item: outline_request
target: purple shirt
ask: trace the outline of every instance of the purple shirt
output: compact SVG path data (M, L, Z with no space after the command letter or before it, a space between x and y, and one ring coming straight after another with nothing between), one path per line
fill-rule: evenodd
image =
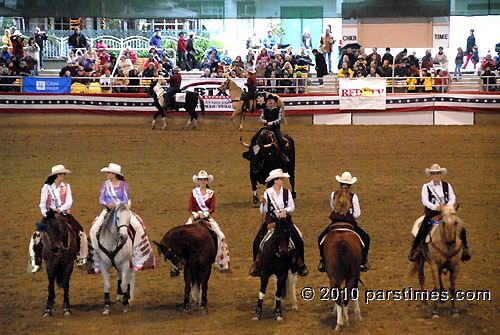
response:
M124 181L120 181L120 182L119 186L114 186L114 190L117 197L120 201L122 203L128 204L129 198L129 189L128 184ZM101 188L100 203L105 206L110 203L114 203L114 201L110 194L108 192L106 186L106 182L104 182Z

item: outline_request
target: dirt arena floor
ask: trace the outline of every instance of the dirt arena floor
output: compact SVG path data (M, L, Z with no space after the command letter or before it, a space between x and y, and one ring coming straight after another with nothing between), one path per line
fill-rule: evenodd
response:
M251 321L259 290L259 280L248 276L247 272L251 262L251 244L262 220L258 210L251 208L251 192L248 175L248 162L241 158L242 148L238 142L239 136L228 123L201 121L198 131L183 130L179 121L169 125L168 131L152 131L147 117L112 117L81 115L0 116L1 197L0 226L0 334L7 334L262 334L331 334L336 321L331 315L332 302L319 301L319 295L309 303L299 298L299 312L292 311L288 302L284 302L285 322L277 323L273 318L272 285L264 302L263 321ZM344 334L500 334L500 282L498 278L500 242L498 227L500 219L500 126L316 126L291 124L283 128L295 138L297 149L297 192L295 221L305 236L306 260L310 270L309 276L298 281L297 291L308 285L317 291L328 283L327 276L316 271L318 260L317 237L328 222L330 192L338 188L334 176L348 170L359 179L353 190L359 195L362 213L359 222L372 236L370 259L372 270L361 275L364 283L360 291L362 322L353 322L352 304L350 311L351 324ZM134 210L144 219L151 240L159 240L167 230L186 221L189 194L194 185L191 178L198 170L205 169L216 177L211 186L217 193L216 219L226 235L230 250L233 274L212 273L208 293L209 313L205 316L195 309L187 315L182 315L183 279L169 277L170 266L158 257L158 268L137 273L136 299L129 314L122 314L120 305L114 303L112 316L102 316L103 286L101 277L75 270L71 279L71 299L73 315L65 320L62 315L62 290L57 290L54 318L41 318L47 296L47 279L44 271L34 274L26 273L28 242L36 221L41 218L38 206L41 187L52 165L61 163L74 172L67 180L72 185L74 201L72 211L87 231L101 207L98 202L100 187L106 176L98 171L110 162L120 163L130 186ZM374 301L364 304L365 290L400 290L418 285L417 278L407 278L411 223L422 213L420 194L422 184L429 180L422 171L436 161L450 170L445 180L451 182L461 204L460 216L466 221L473 261L463 264L456 289L471 290L491 290L491 301L458 302L459 318L451 318L449 304L440 305L441 319L430 319L431 308L420 309L415 301ZM254 123L242 135L248 141L257 127ZM427 271L428 287L431 288L431 274Z

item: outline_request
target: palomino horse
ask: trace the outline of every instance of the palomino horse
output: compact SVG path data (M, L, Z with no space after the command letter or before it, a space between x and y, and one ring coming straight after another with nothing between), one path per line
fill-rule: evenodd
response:
M281 299L286 297L287 291L287 282L292 304L292 309L298 310L295 289L297 278L296 260L298 256L296 250L291 248L291 231L293 223L290 217L278 220L274 227L274 231L270 237L267 234L262 243L261 263L259 273L261 283L257 306L252 320L260 320L262 315L262 306L270 276L274 278L276 286L275 301L275 318L278 322L283 320L283 315L281 307ZM289 277L289 270L291 274Z
M207 301L208 283L211 273L211 268L215 260L217 249L216 240L209 229L205 225L210 224L205 220L201 219L191 224L187 225L177 226L168 231L159 243L154 241L158 248L158 252L164 256L165 260L170 261L174 268L180 271L184 268L185 292L183 306L183 313L187 313L190 306L190 296L191 292L194 302L198 302L203 312L207 313Z
M335 303L334 314L337 313L337 322L335 331L339 331L348 326L348 308L349 298L353 298L354 305L355 321L362 321L359 305L357 297L358 283L360 280L360 265L362 261L362 252L360 243L360 239L354 232L351 225L347 223L339 222L334 225L333 230L329 232L326 236L323 244L325 261L325 267L330 283L330 289L333 290L331 297L335 297Z
M417 257L410 270L411 274L418 273L419 282L422 290L424 290L425 279L424 272L425 262L430 263L434 285L434 290L439 292L442 298L445 291L444 291L442 279L443 270L448 270L450 278L449 297L451 301L451 312L452 316L457 317L459 313L455 307L455 284L459 271L460 262L463 250L461 239L457 237L463 227L463 223L456 214L456 209L452 206L444 206L441 212L441 222L433 234L431 230L430 240L428 245L422 248L422 252ZM438 299L434 299L434 307L432 313L432 318L438 318L439 314L437 309Z
M128 237L128 229L130 225L130 210L126 204L120 203L110 212L95 236L91 234L91 241L96 250L97 255L99 259L99 268L103 278L104 286L104 316L111 313L110 286L109 280L111 266L117 269L119 287L117 292L123 294L123 312L126 313L129 309L129 299L133 299L135 279L135 274L130 265L133 256L132 239Z
M69 296L69 283L73 268L74 261L78 252L78 232L75 232L67 222L67 218L53 211L48 211L46 217L41 221L45 231L42 235L43 249L42 255L46 263L46 270L49 282L47 303L42 316L52 316L52 309L54 305L55 294L54 287L54 281L56 281L58 286L63 288L64 292L64 301L63 305L65 317L71 315Z
M234 125L241 131L243 128L244 112L243 114L244 101L242 97L243 90L233 81L228 77L218 88L220 92L224 92L229 89L229 93L234 111L231 116L231 120ZM249 112L254 113L257 109L265 108L265 103L264 98L260 103L258 98L250 99L249 104ZM283 102L279 96L271 93L265 92L265 96L272 95L278 97L277 105L284 110L284 106ZM240 122L238 127L234 120L238 115L240 118Z

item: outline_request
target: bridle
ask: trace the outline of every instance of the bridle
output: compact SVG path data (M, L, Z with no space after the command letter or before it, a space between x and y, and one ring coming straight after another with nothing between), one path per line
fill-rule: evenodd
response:
M100 228L96 235L98 244L98 247L107 255L110 260L112 264L112 266L116 268L116 264L114 260L115 257L118 253L125 245L127 241L128 240L120 240L120 241L113 251L108 250L102 245L99 237L100 237L101 230L103 229L104 225L103 223ZM116 223L117 229L119 232L120 228L124 227L128 228L128 224L125 224L119 225L119 218L118 218L116 210L114 210L112 221L113 225L115 221Z
M462 244L455 250L451 252L445 251L438 247L432 240L432 236L430 234L430 240L429 244L443 257L448 261L459 253L463 246ZM444 234L444 230L443 226L440 226L440 232L442 236ZM441 221L439 222L435 222L433 223L440 224L444 224L441 219ZM446 243L445 238L441 236L443 241ZM455 242L456 240L456 231L455 233Z

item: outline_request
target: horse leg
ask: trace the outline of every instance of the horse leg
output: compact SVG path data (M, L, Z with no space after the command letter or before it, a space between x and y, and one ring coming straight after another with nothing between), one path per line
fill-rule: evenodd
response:
M127 313L130 307L129 300L130 287L129 282L129 273L127 272L131 271L129 267L129 263L127 262L123 262L117 270L118 277L121 278L120 282L120 286L121 292L123 295L122 306L123 304L123 313Z
M263 301L266 293L266 289L268 284L269 279L269 275L267 273L263 274L261 272L260 280L261 278L261 286L259 294L257 306L253 317L253 320L260 320L261 318Z
M287 272L281 275L278 279L277 284L277 288L275 298L275 304L276 302L275 311L275 320L280 321L284 320L282 311L281 306L281 299L283 298L283 294L287 279L288 275L288 270Z
M292 198L294 199L296 198L295 185L295 177L294 170L291 170L290 172L289 170L290 176L290 184L292 188ZM294 167L292 168L294 169Z
M359 305L359 299L354 299L356 300L353 300L354 305L355 321L362 321L362 318Z
M259 200L257 194L257 181L253 175L251 170L250 172L250 177L251 185L253 193L253 205L252 203L253 208L257 208L259 203Z
M103 280L104 286L104 308L103 315L109 315L111 312L111 308L110 291L109 276L110 266L106 266L103 264L101 264L101 272Z
M135 271L130 271L129 276L129 289L130 287L129 296L129 301L131 304L134 300L135 296Z
M292 310L297 311L298 311L297 299L296 292L297 274L295 271L294 273L290 272L289 275L287 282L288 282L288 290L291 301L292 306Z
M54 287L55 275L54 271L53 266L49 266L48 263L46 269L49 283L48 288L48 297L45 309L42 315L44 317L51 317L52 315L52 309L54 305L55 295Z
M424 260L422 255L417 259L418 265L418 277L421 290L424 291L425 283L425 276L424 272L425 260ZM423 299L421 303L421 307L423 308L427 306L427 300Z
M439 288L440 289L439 285L440 281L440 272L438 268L438 266L434 261L431 265L432 274L434 283L434 291L441 293L440 292ZM439 318L439 315L437 307L438 306L438 302L439 298L434 300L434 305L432 313L432 318Z
M451 313L452 317L458 317L458 311L455 306L455 284L458 274L457 268L455 266L452 271L451 269L450 272L450 286L449 290L451 299L451 308L452 306Z
M188 311L190 306L189 300L190 302L191 284L192 283L190 271L191 269L186 268L185 267L184 272L185 290L183 306L183 312L185 315Z
M207 301L207 293L208 287L209 273L203 280L202 284L201 285L201 305L202 313L205 314L208 312Z
M66 267L64 272L63 279L63 283L64 297L63 304L64 316L67 316L66 317L71 315L70 303L69 298L69 283L73 269L73 262L71 261Z
M233 108L234 110L230 118L231 120L231 121L235 127L237 127L239 126L235 123L234 118L240 113L234 105L233 104Z

